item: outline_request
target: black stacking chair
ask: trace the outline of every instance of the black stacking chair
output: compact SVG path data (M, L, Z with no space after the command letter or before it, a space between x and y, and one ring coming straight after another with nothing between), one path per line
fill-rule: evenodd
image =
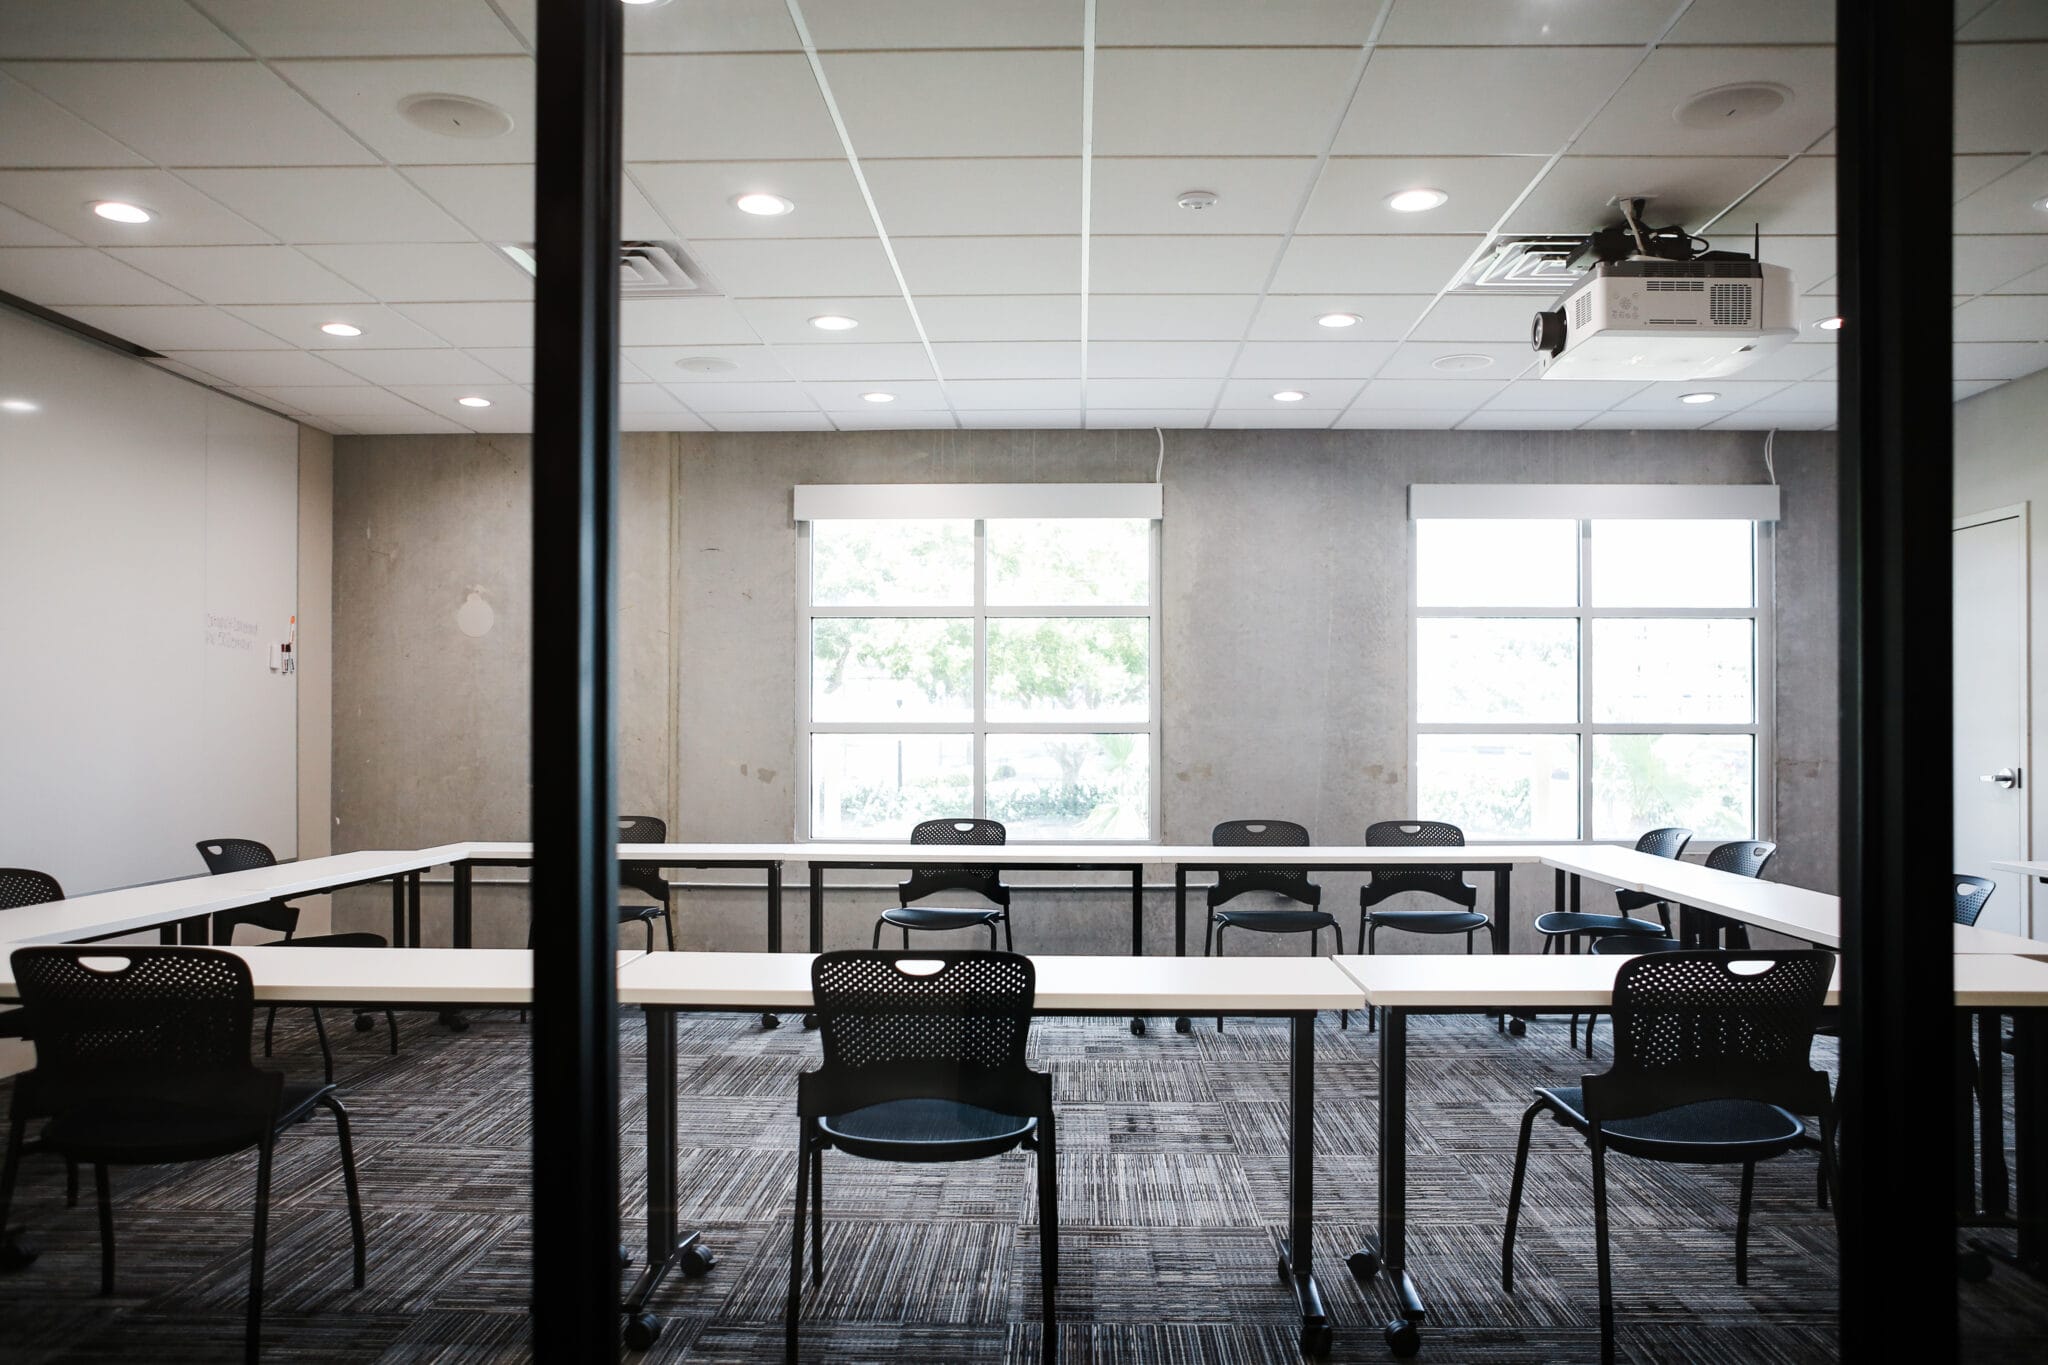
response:
M1717 915L1682 907L1679 937L1690 946L1748 948L1747 926ZM1711 850L1703 864L1709 869L1759 879L1778 848L1774 842L1746 839L1722 844Z
M276 946L354 948L389 948L388 940L376 933L358 932L310 936L286 940ZM334 1067L332 1051L319 1007L310 1007L322 1055L325 1080L330 1085L334 1083ZM399 1056L399 1034L395 1012L387 1007L382 1012L386 1020L389 1036L389 1055ZM273 1037L277 1007L270 1006L265 1021L263 1056L273 1056ZM368 1013L358 1010L355 1015L357 1031L362 1032L374 1026Z
M1605 1159L1609 1149L1647 1160L1688 1164L1739 1164L1742 1169L1736 1236L1736 1282L1747 1284L1747 1245L1755 1165L1806 1144L1804 1115L1818 1116L1823 1177L1832 1186L1833 1108L1826 1072L1811 1066L1809 1053L1836 958L1830 951L1803 950L1783 952L1687 951L1640 956L1619 967L1612 1000L1615 1040L1613 1064L1605 1074L1584 1076L1579 1086L1539 1088L1522 1121L1501 1253L1503 1289L1512 1292L1514 1241L1534 1120L1544 1112L1586 1137L1591 1155L1603 1365L1613 1365L1614 1337Z
M1996 888L1996 883L1990 879L1964 874L1954 874L1954 923L1968 927L1974 927L1986 904Z
M1269 934L1309 934L1311 956L1319 955L1319 934L1326 928L1334 933L1337 953L1344 953L1343 935L1334 915L1320 909L1321 889L1303 870L1280 868L1236 868L1219 870L1217 882L1206 892L1210 916L1205 929L1204 955L1222 955L1223 930L1232 927ZM1305 847L1312 843L1306 827L1286 820L1232 820L1217 824L1212 831L1213 847ZM1227 907L1235 898L1254 892L1281 896L1308 909ZM1222 1031L1223 1019L1216 1019L1218 1031ZM1348 1024L1348 1012L1340 1022Z
M1360 933L1368 954L1376 953L1376 933L1382 928L1429 935L1465 934L1467 955L1473 951L1474 935L1489 924L1488 916L1476 911L1477 891L1456 868L1420 869L1389 872L1376 870L1362 887ZM1463 847L1465 842L1461 828L1445 821L1378 821L1367 827L1367 846L1398 847ZM1373 908L1391 897L1412 891L1437 896L1464 908L1456 910L1377 910ZM1367 1009L1368 1028L1376 1027L1376 1011Z
M1579 951L1581 940L1616 934L1671 935L1669 903L1653 893L1616 888L1617 914L1552 911L1539 916L1533 926L1543 938L1542 951L1547 954L1562 943L1575 953ZM1639 837L1634 851L1670 859L1681 858L1692 837L1692 830L1674 827L1652 830ZM1655 906L1659 916L1657 922L1633 917L1634 912Z
M798 1075L799 1152L784 1357L792 1365L797 1359L808 1200L815 1207L809 1240L813 1284L823 1282L823 1154L832 1149L870 1160L919 1163L977 1160L1024 1148L1037 1152L1044 1357L1053 1359L1058 1255L1058 1206L1051 1076L1027 1067L1027 1040L1035 994L1035 971L1029 958L1006 953L966 951L921 953L837 951L813 960L812 984L823 1049L821 1067Z
M658 903L651 905L622 905L618 907L618 923L622 928L631 923L641 923L645 931L647 952L653 951L653 926L657 920L663 925L666 947L674 951L671 894L666 877L658 866L620 861L618 868L620 886L642 892ZM642 815L618 816L618 842L622 844L661 844L667 842L666 822L661 818Z
M211 939L216 945L232 943L234 928L244 925L279 933L289 940L296 931L300 910L279 900L263 905L244 907L215 913L212 918ZM201 840L196 846L210 874L216 875L275 866L278 861L267 845L255 840L232 838Z
M207 948L76 945L17 948L11 960L24 1005L31 1012L37 1047L37 1066L15 1082L4 1168L0 1168L0 1225L5 1225L29 1123L42 1118L41 1146L94 1169L100 1226L102 1294L113 1293L115 1253L108 1167L202 1161L255 1148L258 1152L245 1359L258 1361L268 1213L275 1141L283 1131L324 1107L335 1120L349 1213L355 1288L365 1285L364 1230L346 1112L331 1085L294 1083L281 1074L256 1068L249 1055L254 992L247 964L233 954Z
M877 950L883 925L892 925L902 930L904 947L909 948L911 930L938 931L986 926L991 952L996 948L996 925L1001 924L1005 949L1014 949L1009 916L1010 891L1000 880L1000 870L990 867L919 867L899 887L899 906L884 910L876 924L871 946ZM986 819L948 818L921 821L912 829L912 844L999 846L1006 843L1006 827L1000 822ZM967 891L992 903L991 908L912 906L910 901L949 891Z
M47 873L24 868L0 868L0 911L64 900L64 893L58 880ZM0 1038L26 1038L23 1012L17 1008L0 1014Z

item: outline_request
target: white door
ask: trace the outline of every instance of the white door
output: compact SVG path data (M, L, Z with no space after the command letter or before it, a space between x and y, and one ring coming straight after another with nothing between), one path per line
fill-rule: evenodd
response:
M2035 775L2022 769L2027 753L2028 707L2026 692L2027 629L2025 509L2020 507L1958 520L1954 533L1954 871L1995 878L1999 885L1978 923L1983 927L2031 935L2030 879L1992 869L1991 860L2028 857L2029 799Z

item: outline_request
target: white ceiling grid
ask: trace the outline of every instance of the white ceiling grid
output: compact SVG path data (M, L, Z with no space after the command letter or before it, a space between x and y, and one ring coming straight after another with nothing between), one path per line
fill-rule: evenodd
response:
M626 235L682 240L723 296L629 301L622 312L622 422L632 430L808 430L946 427L1820 428L1834 422L1833 290L1832 0L691 0L628 9ZM531 240L533 0L0 0L0 288L161 352L167 366L335 432L521 431L531 419L531 280L493 244ZM1802 297L1799 341L1731 379L1690 386L1537 382L1523 337L1537 299L1447 292L1495 232L1579 232L1606 220L1617 192L1653 194L1649 218L1743 239L1760 222L1766 260L1792 267ZM1958 0L1954 379L1960 397L2048 365L2048 37L2048 14L2036 0ZM1753 79L1793 92L1776 115L1708 133L1679 125L1672 107L1696 91ZM470 95L505 110L514 129L496 138L443 137L401 118L400 101L419 93ZM797 206L784 217L745 216L730 201L749 190L781 194ZM148 205L155 221L124 227L88 212L105 198ZM1386 196L1423 185L1450 195L1432 212L1394 213ZM829 312L858 319L853 331L824 333L808 321ZM1219 198L1200 212L1174 202L1196 188ZM1717 403L1679 405L1682 388L1714 389ZM1315 324L1327 312L1360 318L1341 331ZM318 331L337 319L362 328L356 339Z

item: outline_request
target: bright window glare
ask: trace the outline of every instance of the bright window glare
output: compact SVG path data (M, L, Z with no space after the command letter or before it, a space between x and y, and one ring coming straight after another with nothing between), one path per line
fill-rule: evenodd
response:
M1591 838L1631 840L1652 827L1677 826L1693 829L1696 843L1750 837L1755 827L1754 795L1755 741L1751 735L1626 734L1595 736Z
M906 839L919 819L972 814L973 738L967 735L903 734L820 734L813 736L811 775L811 831L814 837L829 839Z
M959 618L833 618L814 618L812 625L812 717L818 721L881 723L963 721L973 718L973 632L971 620Z
M1145 839L1150 829L1150 746L1145 733L1040 734L991 734L986 739L988 772L987 808L989 817L1002 821L1011 839Z
M972 520L828 520L811 523L811 602L821 606L970 606L974 599L974 537Z
M993 617L987 621L987 719L996 722L1144 722L1149 716L1149 620L1139 617L1092 617L1018 618Z
M1578 838L1578 738L1570 734L1477 735L1429 734L1417 736L1417 814L1425 819L1446 820L1459 826L1469 840L1574 840Z
M1591 604L1597 607L1749 607L1754 603L1753 522L1734 520L1602 520L1591 522Z
M1000 606L1087 604L1142 606L1148 602L1150 575L1150 522L1142 519L1077 518L1069 519L998 519L985 522L988 563L987 601Z
M1425 723L1572 723L1578 719L1578 623L1571 618L1532 618L1510 619L1451 617L1417 621L1416 693L1417 719Z
M1599 618L1592 623L1594 721L1598 723L1747 725L1755 719L1754 629L1750 619Z
M1415 522L1417 605L1424 607L1566 607L1578 604L1578 522L1571 520L1462 519L1426 519Z

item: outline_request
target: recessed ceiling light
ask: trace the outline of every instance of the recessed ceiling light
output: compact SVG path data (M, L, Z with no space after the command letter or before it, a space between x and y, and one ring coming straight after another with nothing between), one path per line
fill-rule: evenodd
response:
M1447 202L1449 195L1441 190L1430 188L1415 188L1398 192L1389 196L1385 202L1395 211L1407 213L1427 211L1438 207Z
M1480 353L1457 353L1440 356L1432 361L1432 367L1439 370L1452 371L1467 371L1485 368L1493 364L1493 357Z
M483 408L491 406L491 400L480 396L472 395L460 397L457 401L462 406L473 408Z
M827 314L810 317L809 322L814 328L827 331L840 331L851 330L859 325L855 319L843 315Z
M708 356L688 356L678 359L675 363L678 368L690 373L724 373L739 369L738 362L724 357Z
M1183 192L1177 199L1177 205L1183 209L1198 212L1214 207L1219 201L1219 197L1214 191L1196 189Z
M1817 329L1828 331L1838 331L1843 327L1845 319L1838 315L1821 319L1814 324Z
M1717 400L1720 395L1715 392L1693 392L1680 395L1679 402L1695 405L1711 403Z
M93 212L103 219L124 224L136 225L151 222L155 215L146 208L122 201L97 201L91 205Z
M0 400L0 409L15 413L32 413L39 410L39 405L29 400L14 398Z
M781 216L792 212L795 206L792 201L777 195L764 192L751 192L736 196L732 201L733 205L744 213L757 216ZM636 0L626 0L628 4Z
M650 7L667 3L669 0L622 0L622 3L632 6L641 7Z
M885 404L895 401L896 395L886 392L876 391L862 394L863 401L874 404Z
M1273 401L1288 403L1303 401L1307 396L1305 392L1297 390L1282 390L1272 394Z
M362 335L362 329L350 323L336 321L322 324L319 329L323 333L338 337L357 337Z
M1316 320L1319 326L1331 329L1340 329L1355 326L1362 321L1360 315L1341 312L1333 312L1321 315Z
M513 119L505 111L485 101L462 95L435 93L412 95L400 101L398 107L401 116L418 128L447 137L469 140L489 139L503 135L513 128Z

